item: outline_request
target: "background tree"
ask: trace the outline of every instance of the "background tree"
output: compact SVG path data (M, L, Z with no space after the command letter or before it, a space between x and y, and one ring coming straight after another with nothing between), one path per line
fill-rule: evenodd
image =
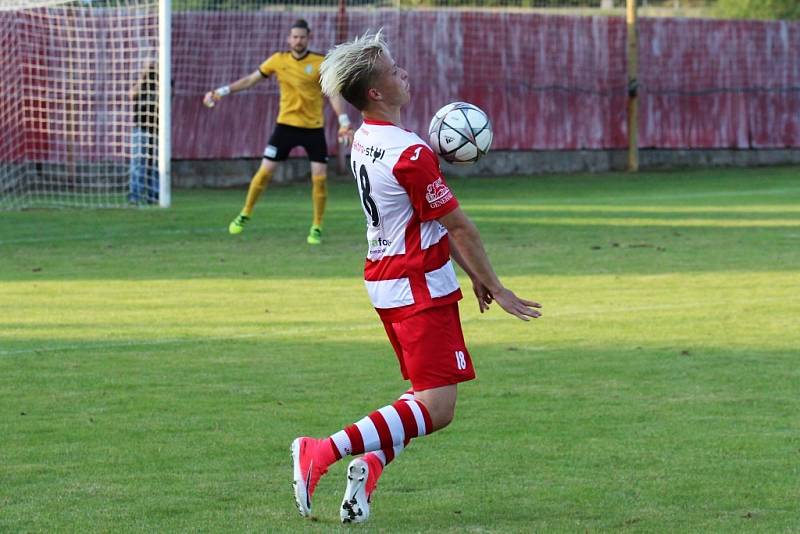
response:
M717 9L722 17L740 18L771 19L800 19L800 1L796 0L718 0Z

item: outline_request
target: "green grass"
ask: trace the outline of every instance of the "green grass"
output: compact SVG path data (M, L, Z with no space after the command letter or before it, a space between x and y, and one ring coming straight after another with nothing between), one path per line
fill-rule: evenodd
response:
M384 474L366 532L797 532L800 526L800 168L452 180L463 207L478 224L497 271L513 291L544 303L544 317L528 325L494 309L481 317L473 299L462 302L464 329L480 378L462 387L456 420L446 431L416 441ZM288 446L296 434L327 435L394 399L405 388L379 321L369 304L360 277L366 248L360 204L350 182L332 184L323 247L304 244L311 212L308 186L278 187L267 192L243 236L229 237L225 229L243 201L243 191L176 191L173 209L132 211L35 211L0 213L0 532L345 532L337 522L345 462L333 467L315 495L316 522L300 519L292 503Z

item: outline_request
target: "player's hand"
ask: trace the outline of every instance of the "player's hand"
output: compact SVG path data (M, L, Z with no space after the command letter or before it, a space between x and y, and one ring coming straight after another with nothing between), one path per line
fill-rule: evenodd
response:
M206 107L210 108L214 107L216 102L222 98L214 91L210 91L205 94L203 99L203 103Z
M354 132L350 126L341 126L338 131L338 139L339 143L345 146L349 146L352 142L354 134Z
M473 280L473 290L478 301L479 305L479 309L480 313L483 313L489 309L489 306L494 299L489 289L477 280Z
M510 290L504 288L493 294L493 297L500 307L508 313L526 321L540 317L541 312L534 308L541 308L541 304L535 302L522 299L518 297Z

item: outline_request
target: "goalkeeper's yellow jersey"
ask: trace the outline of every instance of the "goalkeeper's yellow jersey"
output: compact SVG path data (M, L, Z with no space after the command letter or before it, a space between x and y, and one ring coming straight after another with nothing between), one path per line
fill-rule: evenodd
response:
M323 124L323 111L324 103L320 85L320 78L319 69L324 57L316 52L308 52L302 59L296 59L290 51L275 53L260 65L259 70L262 75L266 77L275 74L279 83L280 93L280 105L277 123L304 128L321 128Z

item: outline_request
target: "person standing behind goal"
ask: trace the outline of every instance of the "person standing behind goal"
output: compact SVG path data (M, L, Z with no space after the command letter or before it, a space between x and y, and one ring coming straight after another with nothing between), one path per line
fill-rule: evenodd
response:
M134 126L131 135L131 154L129 166L129 187L128 202L134 204L148 203L153 204L158 203L159 193L158 152L158 67L156 61L152 61L147 64L138 80L131 90L131 98L133 105Z
M324 103L319 82L319 68L324 56L309 50L310 30L307 22L301 18L292 25L287 40L289 51L274 53L251 74L230 84L208 92L203 99L204 104L210 108L223 97L250 88L274 74L278 80L280 91L280 106L276 124L263 155L262 163L251 181L244 206L239 215L229 225L229 234L240 234L250 219L255 205L280 163L286 160L293 147L303 146L311 163L313 218L307 240L308 244L321 244L323 216L327 197L326 179L327 175L327 147L323 126L323 113ZM340 97L331 97L330 102L339 118L339 140L346 142L353 137L344 102Z
M470 277L481 313L494 301L506 312L523 320L540 317L539 304L520 298L501 284L490 263L476 228L463 212L442 175L437 157L422 139L402 126L401 110L410 100L409 74L395 63L380 32L340 45L328 53L321 67L322 92L331 97L340 95L363 113L363 123L354 136L351 155L352 168L366 220L368 251L364 273L366 289L383 323L398 359L403 377L412 385L399 399L326 438L298 437L292 444L294 499L301 516L311 516L313 492L331 464L348 455L364 455L350 462L340 516L342 522L363 522L370 516L370 498L385 467L414 439L446 427L454 417L458 383L475 378L472 361L464 341L457 304L462 296L451 260L451 256Z

